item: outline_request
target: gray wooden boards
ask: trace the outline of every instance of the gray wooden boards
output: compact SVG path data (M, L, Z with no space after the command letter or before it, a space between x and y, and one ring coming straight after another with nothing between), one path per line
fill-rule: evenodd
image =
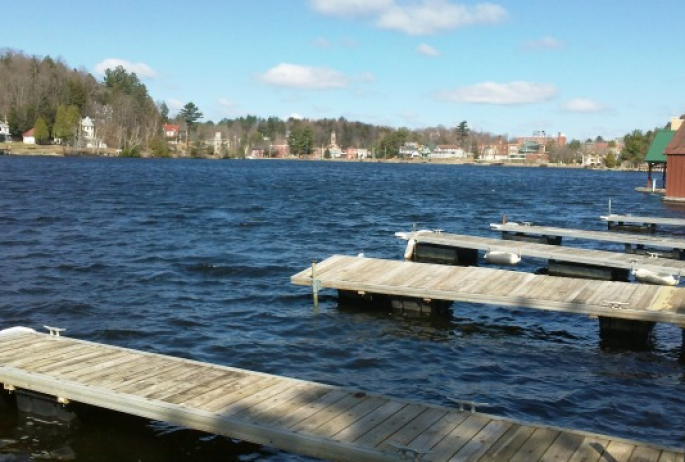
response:
M623 223L627 223L639 225L649 224L671 226L681 226L685 227L685 219L670 218L662 217L636 216L628 214L624 215L616 214L611 214L604 216L600 216L601 220L606 222Z
M517 233L521 233L527 235L550 236L556 236L618 243L640 245L683 250L685 247L685 239L681 239L610 232L606 231L593 231L563 228L538 226L522 224L506 223L508 224L490 224L491 229L502 232Z
M663 447L579 431L528 424L477 412L390 398L379 395L278 376L77 340L62 336L42 334L26 329L0 330L0 380L6 389L25 389L60 398L61 402L74 401L152 419L330 460L347 461L397 461L402 454L411 459L417 454L427 453L425 460L517 461L544 460L566 461L609 460L620 462L639 460L684 462L683 449Z
M444 246L473 249L488 251L493 250L517 253L524 257L536 258L582 264L625 269L643 268L658 272L668 272L672 274L685 275L685 261L662 258L653 258L645 256L598 250L564 247L537 243L503 240L474 236L452 234L440 232L424 232L405 233L404 238L413 239L418 243L434 244Z
M412 262L334 255L316 265L316 279L322 287L346 291L381 294L429 300L446 300L538 309L635 320L670 323L685 327L685 288L658 286L642 284L557 277L478 267L462 267ZM291 283L302 285L312 285L312 269L308 268L291 277Z

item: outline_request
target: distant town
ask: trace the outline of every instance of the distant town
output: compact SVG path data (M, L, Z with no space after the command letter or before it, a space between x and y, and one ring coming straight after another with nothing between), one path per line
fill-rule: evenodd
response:
M453 128L443 126L414 129L379 126L342 118L313 120L297 118L260 117L252 115L217 121L204 121L204 114L190 101L173 116L165 102L155 102L137 76L121 67L106 70L102 82L85 71L71 68L61 61L46 57L29 56L17 51L5 50L0 56L0 153L26 155L32 154L225 159L235 158L248 159L284 158L346 160L382 160L501 163L539 165L553 164L603 168L636 167L644 164L647 152L659 130L677 131L684 116L675 116L660 126L645 131L637 129L618 139L604 139L601 135L584 140L570 139L560 130L541 130L512 137L473 130L465 119Z

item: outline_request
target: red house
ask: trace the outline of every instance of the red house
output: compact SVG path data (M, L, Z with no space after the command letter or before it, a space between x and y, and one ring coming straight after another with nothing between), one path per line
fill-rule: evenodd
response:
M685 202L685 123L682 124L664 150L667 159L666 182L666 193L664 199L665 201L680 202Z
M168 142L172 144L177 144L179 140L180 127L177 125L168 124L164 124L163 127L164 134Z

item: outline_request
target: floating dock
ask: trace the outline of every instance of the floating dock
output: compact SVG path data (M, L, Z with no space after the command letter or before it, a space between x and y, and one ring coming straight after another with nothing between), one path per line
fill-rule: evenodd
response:
M667 258L685 260L685 239L679 239L667 237L647 236L624 233L617 233L606 231L593 231L552 227L535 226L525 223L519 224L512 223L500 224L491 224L491 229L502 232L502 239L519 240L532 240L543 243L554 244L561 244L562 237L600 241L624 244L626 253L643 254L652 254ZM656 247L663 250L652 249Z
M607 222L609 230L614 229L639 228L646 229L653 232L656 228L657 225L664 226L670 226L685 227L685 219L659 217L639 216L635 216L628 214L624 215L614 214L610 214L605 216L600 216L600 220Z
M332 386L67 338L53 328L49 336L22 327L0 331L0 380L6 390L20 393L24 390L39 393L59 406L77 402L183 426L329 460L350 461L394 461L402 459L440 461L454 460L491 461L504 460L526 462L531 460L584 461L610 460L617 462L648 460L663 462L684 462L685 451L580 431L529 424L476 412L470 402L448 407L411 402Z
M476 303L529 308L639 321L671 323L685 328L685 289L681 288L622 282L558 277L478 267L466 267L335 255L290 277L292 283L359 293L385 295L430 301L439 300Z
M414 240L418 246L424 244L461 249L471 249L477 251L499 251L512 253L525 257L542 259L554 262L562 262L601 268L629 270L640 268L649 270L658 273L663 273L681 276L685 273L685 261L658 258L607 251L565 247L529 242L518 242L475 236L462 235L439 232L432 232L423 231L419 232L398 233L399 237L408 240Z

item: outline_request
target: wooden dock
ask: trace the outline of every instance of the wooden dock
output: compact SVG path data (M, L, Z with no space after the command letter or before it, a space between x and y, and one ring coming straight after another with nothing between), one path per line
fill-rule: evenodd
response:
M598 250L565 247L529 242L518 242L475 236L462 235L439 232L427 232L418 232L402 233L402 238L407 240L412 239L418 244L430 244L449 247L471 249L486 251L498 251L509 252L526 257L611 268L619 268L628 270L642 268L659 273L666 273L681 276L685 274L685 261L650 257L645 256Z
M685 239L679 239L667 237L650 236L604 231L595 231L552 227L536 226L528 224L521 224L508 223L504 224L491 224L491 229L503 232L502 237L506 239L516 239L520 237L535 236L557 238L560 244L562 237L618 243L626 245L626 251L630 253L643 253L648 248L659 248L672 250L676 259L685 259Z
M635 216L628 214L624 215L616 214L611 214L604 216L600 216L600 219L608 223L609 227L628 225L656 227L657 225L664 226L674 226L685 227L685 219L660 217L640 216Z
M61 403L78 402L213 433L329 460L352 461L394 461L405 458L419 460L424 453L430 461L529 461L533 460L578 461L610 460L617 462L644 460L663 462L684 462L685 454L682 448L669 448L580 431L528 424L455 407L446 407L395 399L354 390L83 341L56 335L41 334L25 327L0 331L0 381L8 391L28 390L44 394Z
M557 277L479 267L465 267L335 255L316 265L314 280L311 267L291 277L291 283L360 293L378 294L426 300L444 300L529 308L639 321L663 322L685 327L685 289L681 288L621 282Z

